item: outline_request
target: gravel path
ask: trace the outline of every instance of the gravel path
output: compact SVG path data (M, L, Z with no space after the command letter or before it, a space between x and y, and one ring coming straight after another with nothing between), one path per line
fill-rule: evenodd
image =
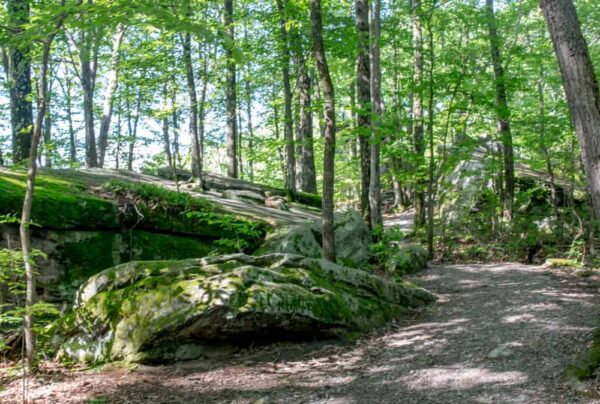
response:
M194 362L164 367L141 367L132 372L118 367L97 372L65 372L31 383L31 397L39 403L70 403L96 399L95 403L269 403L273 402L366 403L563 403L588 402L560 384L563 369L589 341L598 311L597 285L552 277L541 268L512 264L434 266L414 280L439 295L439 303L408 319L353 343L320 342L296 344L282 344L246 351L224 361ZM0 394L0 402L8 402L18 390L16 383Z

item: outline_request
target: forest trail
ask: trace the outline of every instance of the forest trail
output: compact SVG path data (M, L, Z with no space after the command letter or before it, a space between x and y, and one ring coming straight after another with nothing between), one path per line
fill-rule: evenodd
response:
M33 381L30 387L35 403L78 402L93 399L98 403L203 403L207 402L232 403L310 402L325 403L556 403L588 402L560 384L562 372L591 337L598 308L597 286L577 279L559 279L541 268L513 264L433 266L412 280L438 294L439 302L414 316L352 343L343 344L327 341L297 344L285 343L245 350L228 359L190 362L160 367L139 367L133 372L118 367L95 371L83 371L52 376L52 381ZM17 384L0 394L0 402L7 398L6 393L18 391Z

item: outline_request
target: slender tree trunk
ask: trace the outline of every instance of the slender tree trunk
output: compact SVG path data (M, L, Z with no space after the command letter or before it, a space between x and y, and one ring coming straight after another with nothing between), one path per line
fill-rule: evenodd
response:
M358 134L360 147L361 187L360 206L361 212L364 218L370 226L371 222L371 210L369 200L369 193L371 166L370 168L371 154L369 141L371 134L371 114L370 63L369 53L370 53L369 7L368 0L355 0L355 13L356 23L358 60L357 65L358 121Z
M600 217L600 94L597 80L586 42L582 34L575 7L572 0L541 0L540 4L543 11L554 46L555 52L559 63L563 84L580 145L581 155L595 212L595 217Z
M203 190L202 175L202 168L203 164L202 160L198 130L198 108L197 93L194 74L194 69L191 54L191 35L189 32L184 34L182 39L184 64L185 64L188 95L190 106L189 122L190 128L192 163L192 174L196 182L199 189Z
M112 47L112 51L109 70L107 74L108 76L108 85L104 97L103 111L98 139L98 166L103 168L108 144L108 137L113 111L113 103L114 97L118 84L118 69L120 49L126 29L126 25L118 24L116 33L113 38Z
M428 183L427 214L428 227L427 232L427 240L428 254L430 259L434 259L434 220L435 194L434 190L435 172L434 141L434 94L434 77L435 55L432 26L433 11L435 6L435 0L434 1L427 22L427 27L429 59L428 77L429 81L428 108L428 130L429 152Z
M77 155L75 133L74 125L72 115L73 115L72 108L72 92L71 94L72 85L71 76L67 74L64 80L64 85L59 76L57 78L58 82L61 88L65 101L65 109L68 128L69 140L69 159L71 164L74 165L77 161Z
M169 119L168 114L164 113L161 120L162 120L163 145L169 169L175 174L175 168L171 151L169 129ZM163 112L168 111L168 102L169 96L167 82L163 83L163 98L162 102L163 106ZM175 175L173 179L175 180Z
M254 152L253 147L254 137L252 121L252 103L253 101L251 85L249 78L247 77L245 81L246 105L246 114L248 144L248 157L249 179L252 183L254 180L254 170L253 166Z
M416 155L418 178L415 185L414 196L414 205L415 209L414 220L415 227L421 227L425 225L425 201L424 182L421 176L421 171L425 165L424 156L425 151L423 113L423 46L421 16L421 0L410 0L412 9L413 52L414 57L413 88L412 115L412 120L413 124L412 128L414 147Z
M325 118L326 122L325 137L323 184L322 213L323 220L322 225L322 242L324 258L331 261L335 262L336 258L335 245L334 216L334 171L335 149L336 126L335 117L335 102L334 89L330 75L325 52L322 35L321 5L320 0L311 0L311 14L314 56L319 74L325 102Z
M314 151L311 96L311 79L309 75L303 50L301 37L296 27L292 32L291 36L297 68L299 95L299 105L300 109L297 136L301 140L299 162L300 162L299 176L300 190L305 192L316 193L317 189L316 172L314 156Z
M287 20L285 6L282 0L275 0L279 14L281 47L282 51L281 55L282 61L282 77L284 92L284 132L286 159L286 178L285 185L287 190L292 193L296 193L295 156L295 151L293 133L292 100L292 96L290 80L290 53L287 29Z
M132 122L131 111L130 106L127 107L128 113L128 121L129 143L129 147L127 163L127 168L129 171L133 171L134 151L137 138L137 133L140 114L141 100L141 95L138 91L136 102L135 115L133 118L133 124Z
M510 124L510 111L508 105L508 100L506 86L506 80L502 61L500 39L497 30L497 26L494 11L494 0L486 0L486 6L488 29L492 63L494 69L496 96L496 106L500 136L503 148L504 182L504 193L503 198L505 206L505 216L510 219L513 213L514 189L514 157Z
M275 128L275 139L279 142L280 137L279 118L279 108L276 101L273 104L273 116ZM281 173L285 181L286 171L284 154L282 146L277 148L277 149L281 166Z
M226 44L225 48L226 64L226 99L227 121L227 155L228 159L227 170L228 177L237 178L238 174L237 155L238 151L237 138L237 117L236 73L236 68L235 61L233 57L233 44ZM233 0L224 0L224 23L230 41L233 43L235 36L233 21Z
M380 59L381 15L381 0L373 0L372 4L372 8L369 8L371 43L370 50L371 72L370 80L373 114L371 141L369 191L370 219L371 228L382 230L383 222L381 206L380 150L381 132L381 118L384 110L384 106L381 91L381 63Z
M115 169L119 171L120 165L121 152L122 142L122 135L121 137L122 129L122 111L121 104L119 101L117 109L117 130L115 158Z
M539 111L539 125L540 147L546 163L546 167L550 182L551 202L558 220L558 200L554 169L551 157L548 148L546 136L546 124L545 103L544 88L543 84L545 79L544 74L543 66L540 66L540 79L538 83Z
M174 163L177 169L182 167L180 150L179 149L179 114L177 109L176 96L176 91L174 87L172 94L171 105L172 113L171 120L172 118L173 134L173 141Z
M83 94L83 106L85 129L86 157L86 166L89 168L98 167L98 159L96 145L96 140L94 124L94 74L92 48L92 34L89 28L82 28L80 32L79 44L80 60L80 75ZM93 4L92 0L87 0L88 5Z
M30 46L23 41L16 44L10 44L7 55L7 72L10 100L12 139L13 163L17 164L29 157L32 141L33 119L30 50ZM23 32L30 19L30 11L29 0L8 0L6 4L8 13L8 21L13 31L13 38L18 39L19 34Z
M27 366L31 371L36 370L35 353L35 336L33 328L33 306L35 302L35 270L31 255L31 247L29 226L30 226L37 168L37 156L38 148L42 134L42 126L46 111L48 67L52 43L57 33L52 31L43 42L38 89L37 114L33 127L33 134L31 142L27 180L20 225L20 237L26 277L26 296L24 322L24 341ZM58 18L54 28L56 32L63 24L67 14L63 14ZM64 0L60 3L64 6Z

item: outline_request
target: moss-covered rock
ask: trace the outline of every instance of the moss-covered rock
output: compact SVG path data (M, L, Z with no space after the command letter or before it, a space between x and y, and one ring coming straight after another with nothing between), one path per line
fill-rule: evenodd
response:
M388 247L393 248L393 252L389 256L388 262L386 264L386 268L387 272L395 276L401 276L418 272L426 268L428 260L428 253L420 244L414 243L401 243L400 245Z
M237 254L180 261L133 262L108 269L89 279L79 290L74 311L57 329L55 343L60 344L59 357L65 360L84 362L119 360L138 362L168 361L201 355L206 344L243 341L248 344L255 338L307 335L334 335L351 330L368 330L405 313L408 309L432 302L436 299L427 291L389 282L365 272L324 261L290 254L271 254L258 257Z
M366 223L358 212L349 210L334 213L336 260L342 265L358 268L368 265L371 255L369 248L372 242L371 234ZM312 222L307 222L302 224L280 228L267 236L264 244L257 250L256 254L277 253L284 253L297 254L313 258L318 258L322 256L321 238L322 234L320 223Z

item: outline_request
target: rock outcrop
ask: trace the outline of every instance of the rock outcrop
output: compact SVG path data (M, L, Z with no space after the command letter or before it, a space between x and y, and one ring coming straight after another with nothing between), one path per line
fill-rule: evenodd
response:
M92 277L79 289L73 313L62 320L55 333L55 343L60 345L59 356L64 360L89 363L112 360L123 360L133 362L161 362L188 359L203 356L211 343L250 343L256 339L309 335L335 335L352 330L367 330L381 325L413 308L432 302L436 298L425 290L387 281L363 271L334 264L327 261L286 254L271 254L262 256L230 255L178 261L132 262L108 269Z
M353 209L334 213L336 253L338 263L355 268L363 267L368 264L371 256L370 247L372 240L370 232L364 220L358 212ZM307 222L299 225L282 227L267 235L265 243L257 250L256 254L275 253L284 253L297 254L312 258L322 258L321 236L322 237L320 223L312 222Z

